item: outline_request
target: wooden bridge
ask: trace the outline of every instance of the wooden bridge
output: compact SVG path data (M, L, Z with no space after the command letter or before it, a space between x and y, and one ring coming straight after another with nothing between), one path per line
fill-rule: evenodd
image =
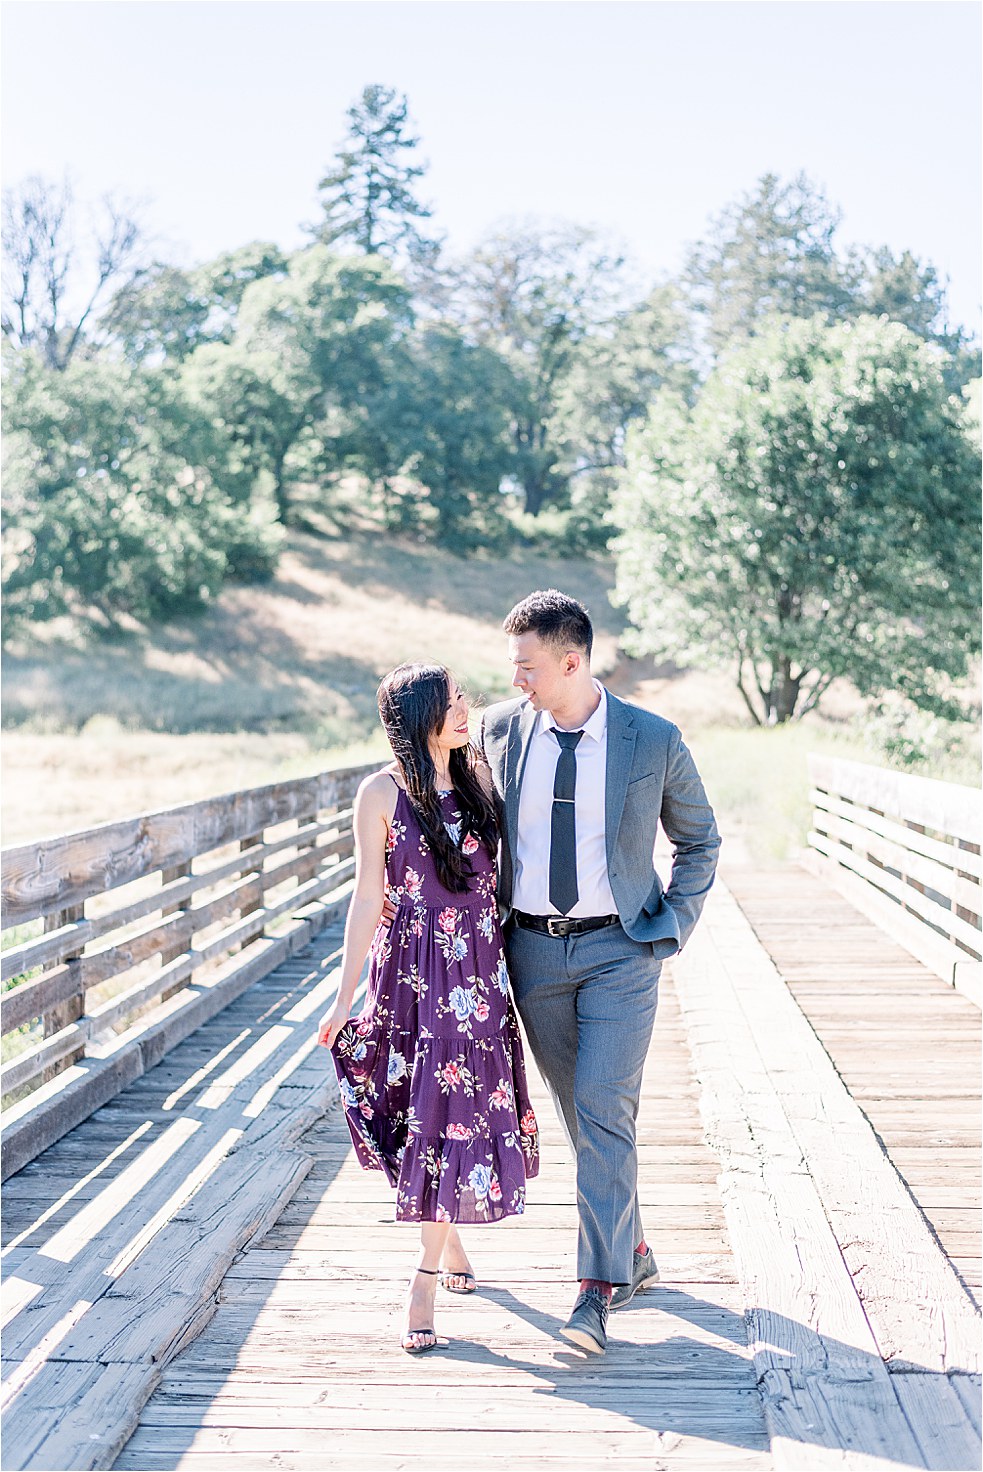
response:
M978 1468L980 1461L979 1296L980 794L849 764L814 763L814 871L725 868L695 938L664 976L639 1125L640 1196L663 1280L613 1319L607 1357L584 1359L557 1335L573 1294L575 1218L572 1172L551 1108L539 1092L545 1163L524 1218L466 1233L481 1285L474 1299L439 1296L440 1351L412 1361L397 1346L400 1305L417 1234L395 1226L385 1180L355 1167L327 1056L314 1045L314 1022L333 997L351 869L351 797L364 769L339 770L23 847L5 854L4 1044L4 1468L387 1469L504 1459L513 1469L617 1465L622 1469Z

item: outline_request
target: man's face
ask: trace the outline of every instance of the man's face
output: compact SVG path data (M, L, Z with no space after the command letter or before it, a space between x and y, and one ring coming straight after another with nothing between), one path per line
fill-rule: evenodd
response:
M526 697L535 710L551 711L562 704L569 691L571 678L579 666L581 656L575 651L561 652L556 646L545 642L534 632L509 636L509 656L514 666L513 687Z

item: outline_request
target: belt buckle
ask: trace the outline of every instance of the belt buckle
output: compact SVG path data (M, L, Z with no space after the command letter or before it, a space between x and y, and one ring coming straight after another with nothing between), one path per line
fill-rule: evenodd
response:
M563 938L567 932L560 928L553 928L556 926L562 926L569 923L567 919L563 917L559 917L547 916L547 930L549 935L554 938Z

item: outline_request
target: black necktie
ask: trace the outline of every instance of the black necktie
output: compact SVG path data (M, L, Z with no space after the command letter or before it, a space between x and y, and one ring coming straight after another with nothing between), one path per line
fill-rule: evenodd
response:
M576 764L575 749L584 731L566 732L554 728L553 732L560 746L554 779L549 874L549 899L561 914L567 914L576 905L578 898L575 810Z

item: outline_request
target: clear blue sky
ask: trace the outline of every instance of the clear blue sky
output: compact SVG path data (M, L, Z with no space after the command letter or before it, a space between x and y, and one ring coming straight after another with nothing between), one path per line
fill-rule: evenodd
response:
M382 82L406 92L430 169L422 187L453 247L466 248L497 220L532 215L596 224L625 243L647 273L672 272L711 216L768 170L787 177L803 168L845 212L840 240L912 250L949 278L952 319L980 330L980 9L974 0L773 0L769 3L646 0L439 0L344 0L221 0L7 0L3 7L3 160L5 184L35 172L59 178L69 169L83 198L111 189L147 201L145 217L169 258L186 263L260 237L289 247L302 243L301 223L317 218L316 183L345 132L345 109L368 82Z

